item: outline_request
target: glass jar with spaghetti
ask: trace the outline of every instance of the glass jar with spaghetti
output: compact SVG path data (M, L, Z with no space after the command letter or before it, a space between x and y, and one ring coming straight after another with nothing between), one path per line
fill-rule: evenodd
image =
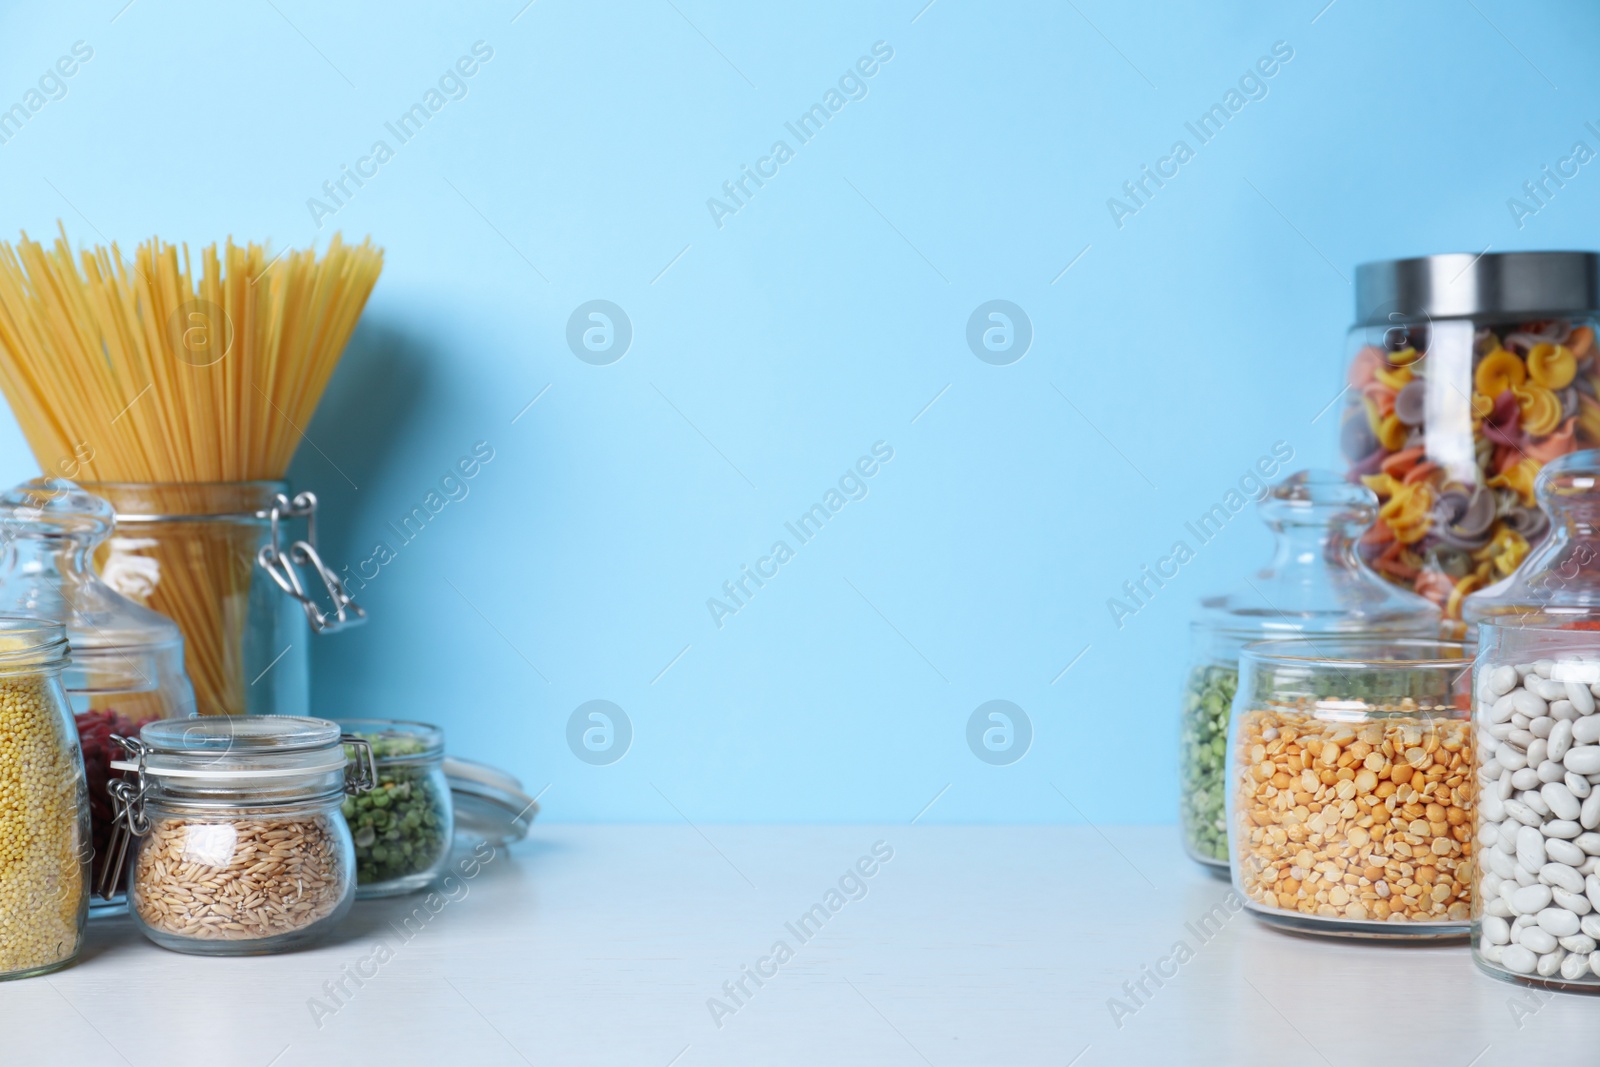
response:
M1396 940L1464 939L1471 920L1474 786L1469 708L1473 646L1449 641L1325 637L1253 644L1240 653L1240 683L1229 741L1228 797L1232 881L1254 915L1271 924L1300 933Z
M1587 252L1516 252L1479 255L1453 254L1363 264L1356 272L1356 322L1350 332L1346 400L1339 436L1350 474L1375 490L1382 501L1379 520L1362 539L1362 554L1380 573L1436 602L1450 618L1459 618L1464 597L1509 575L1549 529L1532 493L1535 475L1546 462L1600 442L1600 370L1595 333L1600 302L1600 255Z
M107 499L116 510L116 531L101 548L96 560L104 581L120 593L175 620L186 642L185 660L200 715L305 714L309 707L308 628L324 633L365 617L315 551L315 496L305 492L291 498L283 481L200 483L85 483L85 489ZM287 528L290 519L307 518L307 538L291 542ZM314 576L309 583L302 575L302 567Z

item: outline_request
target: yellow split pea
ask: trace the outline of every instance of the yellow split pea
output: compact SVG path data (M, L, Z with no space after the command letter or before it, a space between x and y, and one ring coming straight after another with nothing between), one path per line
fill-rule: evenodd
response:
M79 951L86 890L84 860L83 779L76 766L76 737L66 735L66 721L40 678L0 677L0 976L30 971L71 960Z
M1306 710L1261 710L1246 712L1239 720L1235 806L1235 841L1240 879L1248 898L1265 907L1322 918L1396 923L1465 921L1470 917L1473 804L1475 797L1469 721L1426 715L1422 709L1407 707L1394 716L1363 724L1318 720Z

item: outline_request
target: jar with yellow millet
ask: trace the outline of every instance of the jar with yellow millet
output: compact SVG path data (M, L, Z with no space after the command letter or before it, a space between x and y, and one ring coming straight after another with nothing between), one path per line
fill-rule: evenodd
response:
M80 952L88 904L91 845L85 773L72 715L59 675L67 663L68 642L61 624L27 618L0 616L0 979L27 977L55 970L73 963Z
M1228 822L1231 878L1247 906L1259 919L1294 932L1346 937L1418 941L1463 939L1470 932L1475 791L1470 716L1472 644L1420 639L1327 638L1258 643L1243 650L1228 747Z

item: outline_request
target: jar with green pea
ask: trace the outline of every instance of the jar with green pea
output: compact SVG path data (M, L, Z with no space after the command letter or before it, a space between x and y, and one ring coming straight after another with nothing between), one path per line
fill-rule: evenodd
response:
M378 782L371 791L347 798L342 809L355 844L358 899L383 897L413 892L431 885L446 864L452 839L453 817L451 791L443 767L445 738L441 730L426 723L375 719L341 720L345 731L370 743Z
M1359 558L1357 544L1378 516L1378 500L1373 491L1330 471L1300 471L1271 486L1262 481L1241 488L1254 490L1260 517L1272 532L1275 543L1270 563L1245 579L1234 592L1203 599L1192 627L1192 653L1181 704L1179 751L1180 830L1187 853L1220 875L1228 869L1225 769L1226 748L1241 649L1257 641L1328 636L1438 637L1441 613L1430 601L1388 583ZM1222 503L1187 528L1202 545L1224 533L1225 510L1243 511L1244 495L1234 493L1239 507Z

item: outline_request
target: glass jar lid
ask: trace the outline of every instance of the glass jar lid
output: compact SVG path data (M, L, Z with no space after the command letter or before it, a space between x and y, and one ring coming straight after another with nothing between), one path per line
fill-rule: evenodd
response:
M1547 463L1534 478L1534 494L1551 524L1551 535L1530 552L1514 572L1502 580L1465 598L1462 615L1468 622L1491 622L1506 626L1517 626L1600 629L1600 450L1592 449L1567 454Z
M0 581L0 610L49 619L63 624L73 656L63 682L70 693L91 695L163 693L161 715L186 715L193 711L193 691L182 671L182 634L175 622L117 593L96 574L91 560L98 545L112 532L115 518L110 504L63 478L38 478L0 494L0 531L4 536L4 564Z
M1193 625L1243 639L1292 637L1303 634L1354 633L1437 636L1440 616L1436 605L1385 580L1358 557L1357 540L1378 516L1378 499L1371 490L1328 470L1298 471L1272 487L1259 502L1259 515L1275 534L1275 553L1267 566L1248 578L1233 592L1203 599Z
M113 760L112 767L121 770L141 770L155 778L236 780L312 776L343 770L347 764L339 725L322 719L284 716L220 716L189 719L156 720L142 726L139 739L145 750L141 760Z
M510 844L525 839L539 810L538 801L524 792L520 781L509 773L476 761L447 756L443 764L452 795L455 834L459 837L486 841L494 845Z

